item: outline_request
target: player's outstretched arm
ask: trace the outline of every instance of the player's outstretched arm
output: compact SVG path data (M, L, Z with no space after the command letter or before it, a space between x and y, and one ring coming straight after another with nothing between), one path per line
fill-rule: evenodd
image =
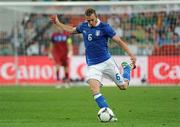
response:
M125 50L125 51L130 57L132 64L134 64L135 66L136 62L136 57L134 55L129 49L126 43L117 35L115 35L112 39L122 48Z
M68 25L66 25L59 21L57 15L51 15L49 18L50 21L54 24L55 24L55 26L59 29L61 29L68 32L73 33L77 33L76 30L76 28Z

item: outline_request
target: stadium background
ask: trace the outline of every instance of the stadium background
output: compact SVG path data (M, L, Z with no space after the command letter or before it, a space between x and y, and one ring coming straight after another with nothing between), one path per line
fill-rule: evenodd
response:
M100 1L92 2L93 1L72 3L72 1L64 2L54 2L47 0L32 3L27 0L21 0L22 3L16 3L16 1L12 1L8 3L3 3L11 0L0 0L0 127L94 127L180 127L180 93L180 61L179 46L180 42L179 38L180 32L180 1L176 0L166 1L167 0L155 1L131 1L119 2L115 0L103 2ZM116 87L102 87L101 92L118 118L118 122L114 123L100 123L97 118L97 113L99 109L95 102L89 89L83 81L85 74L85 59L83 53L82 37L78 35L72 35L74 50L74 55L71 61L71 75L74 79L73 86L67 89L63 87L59 89L53 85L59 84L56 80L54 73L55 69L52 62L47 58L47 48L51 33L55 30L50 24L47 17L48 14L64 14L60 19L69 24L74 25L83 20L83 12L86 7L94 7L101 14L100 19L108 22L113 25L119 35L129 44L129 48L137 55L137 69L132 72L132 79L131 84L139 87L130 87L125 91L121 91ZM122 60L129 60L125 53L113 43L109 42L110 49L119 66ZM103 81L107 85L112 85L111 82ZM64 74L62 69L61 76ZM75 87L80 85L82 87Z
M93 2L80 2L80 5L69 5L65 2L65 6L56 3L47 5L41 1L39 4L27 4L27 2L22 2L20 6L14 2L8 4L13 4L11 5L1 3L0 14L1 17L0 24L0 85L53 85L57 83L55 76L53 63L48 58L48 46L50 42L50 36L55 29L48 20L48 14L59 14L60 20L65 23L75 26L81 21L83 21L83 10L90 6L94 7L100 15L99 18L103 21L110 23L114 28L120 37L127 42L131 51L137 55L137 68L132 73L132 78L131 85L180 85L180 9L179 11L180 5L178 1L166 1L166 3L160 2L156 4L152 2L150 3L144 1L136 5L136 2L131 1L131 2L118 3L111 1L112 5L106 1L104 6L100 0L98 5L94 5ZM73 42L73 57L71 58L70 69L71 67L70 76L74 81L83 81L86 73L83 41L81 35L72 35L71 38ZM114 56L119 66L122 60L129 60L126 54L114 43L110 40L109 45L111 54ZM105 84L110 85L113 83L105 81L104 79ZM61 77L63 77L63 70L61 70Z

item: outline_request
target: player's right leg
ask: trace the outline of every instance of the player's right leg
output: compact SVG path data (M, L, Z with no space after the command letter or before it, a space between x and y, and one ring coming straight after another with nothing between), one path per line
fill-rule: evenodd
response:
M56 78L59 82L60 78L59 72L60 66L60 65L56 65Z
M101 83L102 77L103 75L101 71L101 66L97 65L92 65L94 66L89 66L87 70L87 79L86 79L88 84L89 84L91 90L93 95L94 99L96 102L99 108L108 107L109 107L105 99L101 93L100 92L100 88L102 84Z
M61 59L60 57L61 62L61 66L63 66L64 70L64 77L62 79L62 84L65 88L69 88L71 86L70 82L69 71L69 60L67 56L67 54L61 55Z
M64 67L64 75L63 82L68 83L69 83L69 68L66 64Z
M87 76L86 80L89 85L93 95L94 99L96 102L99 108L108 107L109 107L109 106L106 101L106 100L102 94L101 95L100 88L102 87L102 83L101 82L103 77L103 73L102 73L106 64L107 63L103 62L101 63L96 65L88 66L87 71ZM115 117L113 117L112 122L115 121L117 121L117 118Z
M94 99L96 102L99 108L108 107L109 107L105 99L101 93L100 92L101 83L97 80L95 79L90 79L87 81L89 85L93 95Z
M59 70L60 71L61 62L59 58L59 56L53 49L52 53L53 59L55 66L56 71L55 69L56 73L56 80L59 81L60 79L60 75L59 72L60 74Z
M95 78L91 78L93 79L90 79L86 82L88 83L93 94L95 100L99 108L109 107L105 99L101 93L100 92L100 88L102 84L99 82L101 81L99 81ZM111 122L115 122L118 121L118 120L116 116L114 116L111 120Z

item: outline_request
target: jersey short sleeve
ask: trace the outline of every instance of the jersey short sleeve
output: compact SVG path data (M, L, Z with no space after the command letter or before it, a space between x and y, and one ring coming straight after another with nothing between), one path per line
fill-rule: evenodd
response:
M106 27L105 32L106 30L106 35L109 35L107 36L111 38L116 35L116 33L110 25L108 24Z
M82 28L82 23L80 24L76 27L76 31L79 33L82 33L83 29Z

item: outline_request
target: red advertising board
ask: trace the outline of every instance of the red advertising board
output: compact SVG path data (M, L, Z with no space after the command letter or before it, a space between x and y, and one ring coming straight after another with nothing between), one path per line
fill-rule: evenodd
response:
M23 85L29 84L42 85L54 85L54 83L60 83L56 81L56 79L55 66L54 66L52 61L47 58L49 57L43 56L21 56L17 57L9 56L0 57L0 85L4 85L11 84L13 85L17 83ZM162 85L167 85L171 84L180 85L180 56L167 57L167 56L152 56L148 57L138 57L137 60L137 69L133 70L131 74L131 85L143 85L141 81L142 81L143 78L147 79L149 84L153 85L157 84ZM73 79L78 79L85 78L86 74L86 66L85 57L75 56L71 58L70 67L70 77ZM128 61L130 57L121 57L117 56L119 57L114 57L119 66L122 61ZM64 75L63 69L61 67L60 72L61 79Z
M1 86L3 84L11 83L9 84L16 83L18 80L18 83L27 83L25 82L32 83L36 83L40 81L42 83L47 83L55 81L54 72L54 68L52 62L46 57L36 56L26 57L20 56L22 57L13 57L9 56L7 57L0 57L0 82Z
M148 59L148 79L149 83L153 85L153 84L157 84L157 83L161 85L165 85L174 84L180 85L180 56L150 56Z
M20 56L16 57L10 56L1 56L0 59L0 85L9 85L7 84L13 85L17 84L24 85L30 84L35 85L54 85L54 83L59 83L59 81L56 81L56 76L55 67L52 61L49 60L48 57L44 56ZM85 57L81 56L75 56L71 58L70 63L70 77L73 79L81 79L86 77L86 64ZM137 69L131 72L131 85L141 85L141 79L145 76L147 75L147 57L138 57L137 64ZM122 61L128 61L130 57L120 57L118 56L113 58L117 59L116 60L119 66ZM61 78L65 75L62 67L60 70L60 76ZM112 82L105 82L104 85L112 85Z

